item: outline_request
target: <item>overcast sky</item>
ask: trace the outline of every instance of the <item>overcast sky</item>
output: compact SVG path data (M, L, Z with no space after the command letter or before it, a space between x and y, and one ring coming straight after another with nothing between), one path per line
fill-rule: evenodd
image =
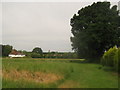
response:
M8 0L4 0L2 0L7 2L3 2L2 3L2 43L12 45L15 49L20 50L25 50L30 51L35 47L40 47L45 51L51 50L52 51L72 51L71 49L72 47L71 46L70 37L72 36L71 31L70 20L77 11L83 7L84 7L93 3L92 0L90 1L92 2L87 2L89 0L86 0L86 2L62 2L63 3L55 2L8 2L6 1ZM119 0L110 0L115 2L116 5ZM97 1L99 0L95 0L93 1Z

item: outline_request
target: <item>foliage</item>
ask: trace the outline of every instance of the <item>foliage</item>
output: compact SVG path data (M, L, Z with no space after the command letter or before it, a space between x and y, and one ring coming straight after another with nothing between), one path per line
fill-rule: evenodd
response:
M77 59L77 57L76 53L72 52L43 52L43 54L40 54L32 52L28 52L24 50L23 51L19 51L22 53L26 55L26 57L27 57L31 58L30 57L34 58L32 57L36 58L34 57L39 58L58 58L71 59Z
M11 52L13 47L9 45L2 45L2 56L9 56L7 55Z
M33 58L42 58L42 55L37 53L32 53L31 56Z
M120 51L120 50L117 50L113 58L114 61L113 62L114 68L117 72L118 70L118 65L120 65L118 61L119 60L120 61L118 58L118 51ZM119 54L120 56L120 53Z
M114 57L114 69L120 73L120 67L119 69L120 63L120 48L118 48Z
M114 47L112 48L111 48L107 51L105 52L102 58L103 58L101 63L104 65L110 66L113 67L114 65L114 58L117 51L117 49L118 48Z
M34 53L41 54L42 56L43 52L42 49L38 47L35 48L31 51Z
M120 28L117 28L120 26L119 19L120 21L120 16L118 15L117 6L113 6L113 7L110 6L110 2L96 2L98 3L94 3L90 6L85 7L78 11L78 14L74 14L73 18L71 18L71 22L70 24L72 27L71 31L73 35L73 37L71 37L71 39L73 50L75 50L78 54L79 58L83 58L91 60L97 60L101 57L105 50L107 50L111 47L115 46L115 45L119 46L120 45L119 40L120 42Z
M105 52L101 60L101 64L105 66L109 66L114 68L112 69L115 69L117 72L119 68L117 67L120 66L120 57L119 59L120 53L120 48L118 48L115 46L116 47L111 48L107 51Z
M32 52L27 52L29 51L22 50L21 53L24 53L22 54L27 55L25 56L30 58L32 54Z
M68 59L66 58L72 59L73 57L73 59L77 58L77 57L76 53L70 52L50 52L46 53L43 53L43 57L46 58L65 58Z

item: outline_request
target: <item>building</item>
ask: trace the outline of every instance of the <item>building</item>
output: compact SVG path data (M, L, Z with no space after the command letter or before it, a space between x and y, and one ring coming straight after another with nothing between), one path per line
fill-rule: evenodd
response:
M8 55L10 58L17 57L25 57L25 55L20 52L19 52L16 50L12 50L10 54Z

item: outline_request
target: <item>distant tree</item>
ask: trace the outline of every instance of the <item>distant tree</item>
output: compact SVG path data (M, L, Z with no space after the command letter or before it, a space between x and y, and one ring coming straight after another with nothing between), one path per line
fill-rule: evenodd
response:
M35 48L31 51L34 53L36 53L42 55L43 53L42 49L38 47Z
M28 52L25 50L23 50L22 53L26 55Z
M120 16L118 14L117 7L116 5L111 8L110 3L111 2L96 2L98 3L94 3L90 6L85 7L78 11L78 14L74 14L73 18L71 18L71 22L70 24L72 27L71 32L72 30L73 37L71 37L71 39L73 50L75 50L78 54L79 58L83 58L88 59L92 61L93 60L97 60L101 57L105 50L107 50L111 47L116 46L114 45L120 46Z
M9 56L7 55L11 52L13 47L9 45L2 45L2 56Z

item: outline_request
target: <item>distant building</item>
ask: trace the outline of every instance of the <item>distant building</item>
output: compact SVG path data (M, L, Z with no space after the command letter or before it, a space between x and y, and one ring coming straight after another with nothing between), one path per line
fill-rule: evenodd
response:
M12 58L15 57L25 57L25 55L20 52L19 52L16 50L12 50L10 54L8 56Z

